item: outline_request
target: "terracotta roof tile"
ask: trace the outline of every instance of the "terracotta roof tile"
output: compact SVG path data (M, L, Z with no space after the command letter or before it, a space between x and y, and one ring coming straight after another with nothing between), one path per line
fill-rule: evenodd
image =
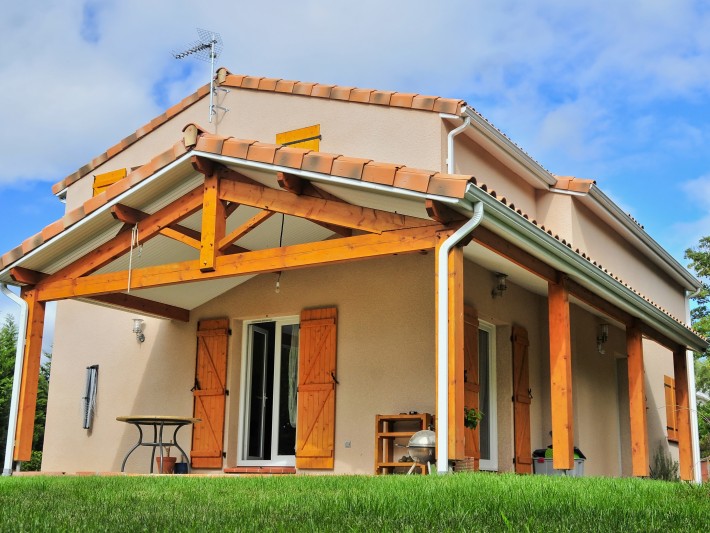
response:
M44 240L46 242L57 235L63 231L63 224L60 218L60 220L55 221L44 228L43 228L41 232Z
M278 78L263 78L259 81L258 88L259 90L270 91L275 91L276 85L279 80Z
M30 237L24 241L21 246L23 251L23 255L28 253L35 248L43 244L44 240L41 233L38 233Z
M554 187L562 190L566 190L583 193L588 193L592 186L596 183L595 180L578 178L569 176L571 177L557 177L557 182Z
M391 98L394 92L390 91L376 91L371 92L370 99L370 103L378 105L390 105Z
M312 150L310 150L294 147L287 147L283 146L275 154L273 163L276 165L281 166L300 169L302 166L304 156Z
M195 147L196 150L214 153L221 153L225 138L219 136L207 134L203 134L199 136L197 143Z
M435 172L424 170L416 169L408 167L402 167L396 172L393 186L400 188L412 190L424 193L428 191L430 178Z
M417 95L413 98L412 103L412 108L430 111L433 111L435 102L438 97L432 96Z
M243 79L241 83L241 87L247 89L259 89L259 82L264 78L258 77L254 77L248 76Z
M400 166L388 163L372 162L364 167L362 176L362 180L368 182L392 186L394 183L395 175Z
M71 226L80 220L85 216L84 206L82 205L72 210L65 214L62 218L62 222L65 229Z
M108 196L104 190L101 193L94 196L85 202L84 201L84 206L86 213L92 212L106 204L108 200Z
M5 253L0 259L0 263L3 268L13 263L19 259L24 255L22 250L22 246L20 245Z
M413 100L416 95L412 93L394 93L391 98L389 105L395 107L400 107L411 108L412 106Z
M283 80L279 80L276 85L275 91L278 92L288 93L292 93L294 87L296 83L295 81ZM229 77L228 78L224 85L228 85Z
M445 113L455 115L459 115L461 112L461 108L465 105L464 101L447 98L438 98L435 103L433 110L434 112Z
M470 182L476 184L475 178L471 176L457 175L445 175L437 173L430 178L427 193L432 194L445 196L462 198Z
M293 89L292 94L310 96L312 90L316 83L306 82L295 82Z
M349 100L350 94L354 88L353 87L339 86L334 86L331 91L330 99L343 100Z
M362 89L354 88L350 93L349 97L349 101L354 102L369 103L371 94L375 91L372 89Z
M372 161L368 159L356 158L341 156L333 161L331 172L332 175L342 177L359 180L361 179L364 167Z
M330 98L332 89L334 86L332 85L316 84L313 88L311 92L311 96L316 97L326 98Z
M332 154L321 152L310 152L304 156L302 170L306 170L316 172L330 174L333 163L333 160L340 156L337 154Z
M279 149L281 145L257 142L249 146L247 157L248 160L271 164L274 160L276 151Z
M246 160L249 147L258 141L252 140L246 140L231 138L229 138L224 141L221 154L226 156L244 159Z

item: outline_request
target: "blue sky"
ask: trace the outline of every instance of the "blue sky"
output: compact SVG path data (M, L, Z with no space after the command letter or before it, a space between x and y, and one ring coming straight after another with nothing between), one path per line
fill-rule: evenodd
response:
M710 2L686 0L627 0L453 1L273 1L250 2L214 0L210 2L119 0L93 1L47 0L33 3L5 3L0 21L3 49L0 59L0 225L0 249L2 254L62 215L63 205L51 194L51 186L209 80L209 65L195 60L176 61L171 55L197 39L196 27L220 32L225 44L217 63L237 73L463 98L544 166L555 174L591 178L684 265L683 251L710 232ZM1 297L0 315L13 309L5 297Z

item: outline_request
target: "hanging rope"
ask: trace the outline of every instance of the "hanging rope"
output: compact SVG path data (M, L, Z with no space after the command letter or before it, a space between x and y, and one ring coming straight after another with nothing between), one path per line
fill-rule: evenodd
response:
M285 214L283 213L282 212L282 217L280 233L279 242L279 248L281 248L283 244L283 238L285 218ZM278 271L278 277L276 283L275 292L278 293L280 292L280 280L282 275L282 271Z
M138 244L138 223L136 223L132 229L131 236L131 244L129 257L128 276L128 280L127 293L130 293L132 274L132 270L133 250Z

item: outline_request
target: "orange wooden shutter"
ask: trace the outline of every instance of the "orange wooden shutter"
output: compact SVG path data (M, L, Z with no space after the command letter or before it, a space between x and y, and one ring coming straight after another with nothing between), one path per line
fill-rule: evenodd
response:
M479 397L480 387L479 364L479 323L475 309L469 306L464 306L464 407L479 409L480 402ZM474 470L479 470L480 450L480 431L478 426L476 429L465 428L464 432L465 438L464 452L466 457L474 457Z
M302 310L300 326L298 400L296 450L296 467L306 469L334 469L335 415L335 386L337 323L337 309L333 308Z
M100 194L113 184L127 176L127 168L122 168L112 171L95 175L93 187L93 196Z
M320 124L306 127L281 133L277 133L276 138L276 143L279 144L292 147L296 147L315 151L319 151L319 143L321 138L320 131Z
M226 397L227 352L229 329L229 319L201 320L198 325L197 340L198 340L194 397L194 417L203 420L194 424L191 455L192 468L222 468L223 441Z
M676 410L677 410L675 394L675 379L668 376L664 376L665 405L666 409L667 425L667 437L669 441L678 441L677 420Z
M514 436L515 458L515 473L532 473L531 439L530 434L530 414L531 394L529 384L529 373L528 350L529 344L527 332L524 328L515 325L512 331L513 353L513 369L514 387L513 391L514 413Z

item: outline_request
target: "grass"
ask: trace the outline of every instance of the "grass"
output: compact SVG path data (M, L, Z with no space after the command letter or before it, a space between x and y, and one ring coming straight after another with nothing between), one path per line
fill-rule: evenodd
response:
M279 478L246 478L163 476L141 477L24 477L0 478L0 529L6 531L411 531L708 531L710 526L710 485L703 486L635 479L565 478L484 474L462 474L445 476L299 476Z

